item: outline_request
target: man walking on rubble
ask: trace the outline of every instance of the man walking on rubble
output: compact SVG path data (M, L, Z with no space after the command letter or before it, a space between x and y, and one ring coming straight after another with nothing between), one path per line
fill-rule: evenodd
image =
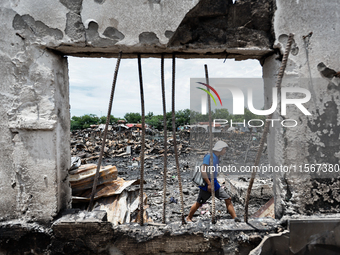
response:
M217 141L213 148L213 158L214 180L215 195L218 199L226 201L225 202L227 210L231 216L236 222L240 222L240 219L236 215L234 208L231 201L231 197L220 185L217 180L217 172L219 161L219 157L225 154L228 146L225 142L221 141ZM204 157L203 162L201 169L202 176L205 181L206 185L204 186L199 186L200 190L197 201L192 206L190 210L189 214L186 218L186 222L191 222L194 214L200 206L208 200L211 196L211 181L207 174L208 167L210 164L210 154L206 154Z

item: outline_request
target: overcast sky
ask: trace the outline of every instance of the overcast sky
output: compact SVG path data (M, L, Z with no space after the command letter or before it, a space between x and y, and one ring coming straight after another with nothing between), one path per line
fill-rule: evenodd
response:
M82 58L68 57L69 65L70 96L71 116L81 116L85 114L94 114L98 116L106 116L111 89L114 71L116 63L116 59L96 58ZM217 59L176 59L176 110L190 109L190 78L205 78L204 64L208 64L209 78L236 78L240 77L245 78L262 77L262 68L259 62L255 60L240 61ZM122 117L129 112L141 112L137 59L122 59L120 64L112 110L112 114L116 117ZM160 59L150 58L142 59L142 67L144 91L145 109L146 114L152 111L155 115L162 114L162 100L160 74ZM167 111L171 111L171 59L165 59L165 79Z

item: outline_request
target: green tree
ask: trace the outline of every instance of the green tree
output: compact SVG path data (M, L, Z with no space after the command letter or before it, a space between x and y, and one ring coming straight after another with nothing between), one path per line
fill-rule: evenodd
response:
M163 115L155 115L157 116L152 116L152 117L147 119L146 122L147 124L152 126L154 128L161 131L162 129L163 131Z
M213 115L213 119L224 119L228 120L231 116L231 115L228 110L229 109L215 109L215 111Z
M111 114L109 124L112 125L113 123L117 123L117 122L119 118L116 118L112 115ZM107 118L106 116L102 116L101 118L100 116L99 123L100 124L106 124L106 120Z
M176 121L176 129L179 126L187 125L190 124L190 110L188 109L184 109L186 110L180 110L175 113Z
M124 115L124 119L129 123L139 123L141 120L141 115L138 113L127 113Z
M190 124L195 124L198 122L198 118L199 119L201 114L199 112L193 111L191 109L190 115L191 119L190 117Z
M190 124L198 124L200 122L208 122L209 120L209 116L208 114L204 115L203 115L200 113L195 111L191 111L190 114ZM214 118L214 112L212 112L212 118Z
M153 112L149 112L145 117L146 121L148 119L150 119L154 116Z
M81 118L76 116L73 116L71 119L71 128L72 132L74 130L78 130L82 129Z
M86 114L80 117L74 116L71 119L71 130L75 130L84 129L90 127L90 125L94 125L99 123L99 118L94 114Z
M252 119L259 119L263 121L264 122L265 122L266 116L264 115L257 115L253 113L247 108L245 108L245 111L244 118L246 121L247 122ZM250 124L253 125L261 125L261 121L254 121Z
M86 114L82 116L81 119L83 125L82 129L89 128L91 124L92 125L98 124L99 120L99 118L94 114Z
M167 129L170 131L172 131L172 112L168 112L166 113L167 125Z

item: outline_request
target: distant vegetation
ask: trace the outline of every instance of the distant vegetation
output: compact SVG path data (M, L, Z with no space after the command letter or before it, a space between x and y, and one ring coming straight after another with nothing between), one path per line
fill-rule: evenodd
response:
M202 115L200 112L190 111L190 109L183 110L175 111L176 127L192 124L195 124L199 122L208 122L209 120L208 115ZM106 116L98 117L94 114L86 114L80 117L74 116L71 119L71 130L76 130L89 128L90 125L105 124L106 122ZM259 116L251 113L249 109L245 108L245 115L231 115L227 109L217 109L212 112L212 119L224 119L231 120L231 119L235 122L243 122L243 118L247 121L251 119L260 119L264 120L266 116ZM153 112L149 112L145 117L145 122L150 125L154 128L159 130L163 130L163 115L154 115ZM114 124L118 122L118 120L126 120L127 123L141 123L141 113L126 113L123 118L116 118L111 114L110 120L110 124ZM172 115L171 111L166 113L167 125L167 129L172 131Z
M101 116L103 117L98 117L94 114L86 114L80 117L74 116L71 118L71 130L79 130L88 128L92 125L103 124L107 123L106 122L107 117ZM111 115L110 120L110 124L113 124L117 122L119 118L115 118L113 117L115 116Z

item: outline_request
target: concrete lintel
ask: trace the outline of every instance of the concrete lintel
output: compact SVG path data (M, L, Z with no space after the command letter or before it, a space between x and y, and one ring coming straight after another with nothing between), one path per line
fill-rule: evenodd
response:
M181 50L162 47L155 49L150 49L138 47L122 48L118 47L114 48L78 48L67 46L59 46L51 49L58 51L61 55L68 55L78 57L92 57L96 58L100 57L109 58L116 58L121 50L123 54L121 58L137 58L137 54L141 54L142 58L160 58L163 53L165 58L171 58L173 53L178 58L188 59L201 58L212 58L225 59L225 58L238 60L255 59L260 60L274 53L274 49L264 48L228 48L222 47L213 49L211 48L193 49Z

